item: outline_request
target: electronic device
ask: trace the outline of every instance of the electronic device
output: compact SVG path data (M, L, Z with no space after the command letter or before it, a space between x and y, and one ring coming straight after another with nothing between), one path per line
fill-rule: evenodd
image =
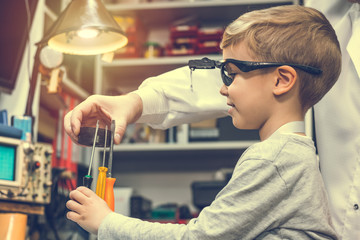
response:
M32 144L28 142L17 139L4 137L0 137L0 200L27 202L43 204L49 203L51 198L51 188L52 184L51 179L51 159L53 151L51 144L41 143Z

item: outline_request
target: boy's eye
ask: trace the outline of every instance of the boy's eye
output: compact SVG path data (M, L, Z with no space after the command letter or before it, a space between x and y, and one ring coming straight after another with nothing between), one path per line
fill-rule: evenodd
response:
M227 72L227 74L226 75L230 78L234 80L236 76L238 73L234 72Z
M229 77L231 77L233 79L236 77L237 73L229 73L229 75L228 73Z
M236 76L236 75L240 73L240 71L236 66L231 63L229 63L225 65L225 69L226 75L230 78L234 80L234 79Z

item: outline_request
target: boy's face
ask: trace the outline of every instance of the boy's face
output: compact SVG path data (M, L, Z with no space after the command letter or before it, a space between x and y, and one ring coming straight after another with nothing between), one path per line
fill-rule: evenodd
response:
M220 91L221 94L227 97L227 104L231 107L228 112L232 117L234 126L240 129L257 129L261 128L270 116L272 104L274 98L272 92L273 82L272 80L274 76L273 70L269 69L265 70L256 70L248 72L242 72L233 64L229 63L227 66L227 70L230 76L233 76L234 80L230 86L223 85ZM251 57L245 43L242 42L232 47L228 47L223 50L223 56L224 60L231 58L234 59L248 61L257 61Z

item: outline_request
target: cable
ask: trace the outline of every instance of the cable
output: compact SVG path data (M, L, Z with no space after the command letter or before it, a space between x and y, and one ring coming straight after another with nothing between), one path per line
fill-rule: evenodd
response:
M62 204L64 204L59 201L59 192L58 186L61 180L60 175L64 170L65 169L53 169L52 175L53 177L52 182L53 180L53 184L51 188L51 194L52 198L51 202L45 209L45 214L48 225L53 233L56 240L60 240L60 237L55 224L55 220L58 216L57 211L61 205Z
M28 52L28 56L27 67L28 71L29 83L31 82L30 60L31 56L30 39L30 35L31 21L31 14L28 0L23 0L25 1L25 5L27 17L27 31L28 39L27 37Z

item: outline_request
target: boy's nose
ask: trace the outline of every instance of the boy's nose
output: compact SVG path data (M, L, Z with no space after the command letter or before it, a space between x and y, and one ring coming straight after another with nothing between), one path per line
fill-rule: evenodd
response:
M220 90L220 94L224 96L228 96L228 88L224 83Z

